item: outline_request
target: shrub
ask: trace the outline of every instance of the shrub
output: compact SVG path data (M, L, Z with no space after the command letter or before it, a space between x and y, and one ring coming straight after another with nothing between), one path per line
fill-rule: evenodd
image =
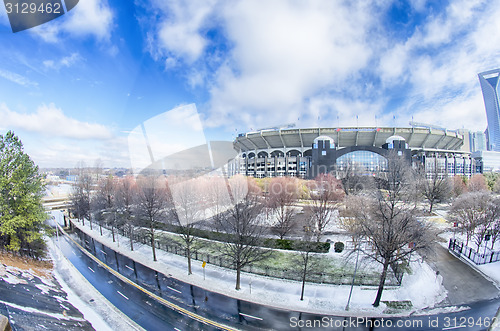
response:
M281 249L290 250L294 249L292 247L292 242L291 240L283 239L277 239L276 242L276 248Z
M344 243L342 242L336 242L334 245L334 251L337 253L341 253L343 251L344 247Z

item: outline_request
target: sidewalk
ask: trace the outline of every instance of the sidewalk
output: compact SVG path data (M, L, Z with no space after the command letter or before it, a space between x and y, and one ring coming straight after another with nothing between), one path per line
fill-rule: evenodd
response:
M288 310L294 310L312 313L348 316L368 316L373 317L382 316L386 306L382 304L376 308L371 305L376 295L377 287L355 286L352 293L349 312L345 310L350 290L350 286L315 284L306 283L304 300L300 302L301 283L251 274L242 273L240 290L235 290L236 272L209 264L205 267L205 280L201 261L192 261L192 275L187 275L187 258L156 249L158 262L152 262L152 251L150 246L134 242L134 251L130 251L129 239L116 234L117 242L112 241L110 231L103 228L103 237L97 225L91 231L87 221L85 226L75 220L74 225L112 249L164 274L210 291L220 293L234 298ZM441 284L441 279L435 275L431 268L427 264L415 263L411 265L414 270L413 275L404 275L402 287L386 287L382 297L382 301L401 301L410 300L413 304L413 310L403 314L406 315L417 310L432 307L446 296L446 292Z

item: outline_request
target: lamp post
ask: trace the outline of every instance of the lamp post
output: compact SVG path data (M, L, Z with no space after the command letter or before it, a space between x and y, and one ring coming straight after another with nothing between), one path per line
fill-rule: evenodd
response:
M353 277L352 282L348 299L347 304L345 308L346 311L350 310L349 309L350 300L351 298L354 284L357 270L359 257L360 247L358 246L362 243L359 243L357 246L357 252L355 268L353 275Z

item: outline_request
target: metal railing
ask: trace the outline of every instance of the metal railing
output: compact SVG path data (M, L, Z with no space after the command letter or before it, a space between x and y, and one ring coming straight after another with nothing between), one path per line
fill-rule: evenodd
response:
M458 240L454 239L450 239L448 249L460 255L465 257L477 265L492 263L500 260L500 251L494 251L487 249L482 253L478 252L467 246L462 242Z

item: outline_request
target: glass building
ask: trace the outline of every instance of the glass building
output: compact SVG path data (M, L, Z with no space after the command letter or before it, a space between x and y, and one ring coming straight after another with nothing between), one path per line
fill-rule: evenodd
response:
M488 126L487 134L488 150L500 152L500 112L499 97L500 89L499 81L500 69L489 70L478 74L483 95L486 111Z

